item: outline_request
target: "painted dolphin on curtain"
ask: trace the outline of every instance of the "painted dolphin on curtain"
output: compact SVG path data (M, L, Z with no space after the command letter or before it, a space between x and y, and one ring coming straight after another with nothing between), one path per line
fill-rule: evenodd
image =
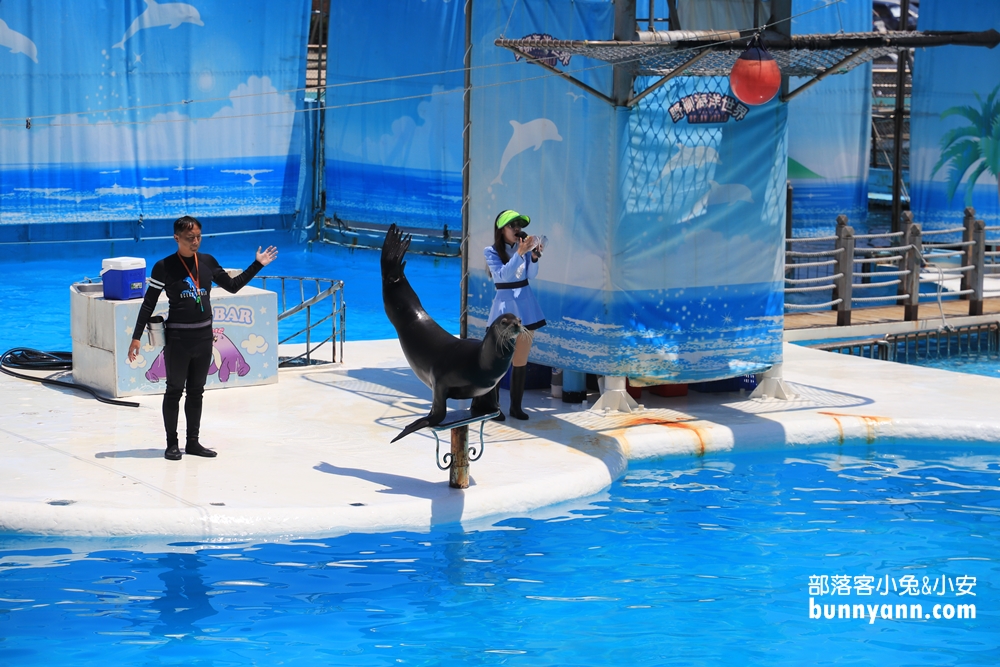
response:
M124 43L141 30L169 25L170 29L175 29L183 23L190 23L200 26L204 26L198 11L193 5L182 3L159 3L155 0L145 0L148 8L135 19L125 33L121 41L112 47L124 50Z
M533 147L537 152L544 141L562 141L555 123L546 118L539 118L523 124L513 120L509 121L513 129L513 134L503 153L498 174L491 184L503 184L502 176L507 165L513 157Z
M703 145L689 146L682 144L677 144L678 150L674 152L663 167L657 180L653 183L654 187L664 178L670 175L673 170L689 167L697 169L710 164L721 164L718 152L711 146Z
M33 41L26 36L9 28L7 24L0 18L0 46L7 47L10 49L10 53L15 54L21 53L32 59L36 63L38 63L36 46Z

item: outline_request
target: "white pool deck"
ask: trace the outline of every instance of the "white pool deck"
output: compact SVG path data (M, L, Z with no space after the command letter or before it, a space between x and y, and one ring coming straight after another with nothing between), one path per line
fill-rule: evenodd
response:
M397 530L424 531L436 525L524 514L552 505L597 494L626 472L630 461L667 456L695 458L733 450L869 443L885 452L901 441L959 440L987 452L1000 444L1000 379L837 355L784 344L784 378L797 397L790 401L750 399L734 393L662 398L643 393L643 412L605 416L550 398L548 390L527 391L525 401L531 420L486 424L484 456L470 465L471 485L466 491L449 488L448 473L436 467L434 434L426 430L389 444L400 428L428 410L430 392L413 376L395 340L348 342L345 363L280 372L278 384L206 392L202 442L220 452L215 460L185 456L179 463L164 460L159 396L138 397L139 409L105 405L82 393L0 375L0 534L79 536L174 536L197 540L277 539ZM442 432L442 452L449 450L448 432ZM477 429L470 431L470 442L479 440Z

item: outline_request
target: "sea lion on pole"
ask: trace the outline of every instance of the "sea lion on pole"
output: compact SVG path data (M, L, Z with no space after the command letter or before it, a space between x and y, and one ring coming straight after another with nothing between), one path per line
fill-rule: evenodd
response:
M430 413L408 425L392 442L422 428L440 424L445 418L448 399L473 399L471 409L473 415L491 414L499 409L493 390L510 366L517 338L523 329L519 318L511 314L502 315L488 328L484 340L457 338L447 332L428 315L404 274L405 263L403 259L411 241L411 236L405 235L393 223L387 232L381 253L382 292L385 312L396 330L404 354L411 368L419 379L433 391L433 401Z

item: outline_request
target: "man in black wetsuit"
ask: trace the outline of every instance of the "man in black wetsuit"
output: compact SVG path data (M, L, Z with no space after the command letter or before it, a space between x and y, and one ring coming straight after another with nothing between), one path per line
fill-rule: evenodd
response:
M276 258L278 251L272 245L263 251L258 247L255 261L237 277L230 277L212 256L197 252L201 242L201 223L193 217L184 216L174 222L174 238L178 245L178 252L157 262L152 269L144 299L137 318L128 354L129 362L134 360L140 348L140 340L162 290L166 290L169 301L166 343L164 350L167 388L161 405L167 442L164 457L169 460L181 460L177 430L180 398L186 387L185 411L187 431L185 454L215 458L216 452L202 446L199 441L199 434L204 388L213 357L212 307L210 301L212 281L233 294L241 289L264 267Z

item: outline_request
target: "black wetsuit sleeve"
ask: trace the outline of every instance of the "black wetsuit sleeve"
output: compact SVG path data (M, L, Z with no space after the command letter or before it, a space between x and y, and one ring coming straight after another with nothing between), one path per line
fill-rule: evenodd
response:
M132 340L140 340L148 321L156 306L160 295L162 291L167 274L162 260L156 263L153 267L143 301L139 311L132 336Z
M255 259L252 264L239 275L234 278L229 275L218 263L213 256L205 256L210 260L213 265L212 270L212 278L215 283L227 291L234 294L247 285L252 278L264 267Z

